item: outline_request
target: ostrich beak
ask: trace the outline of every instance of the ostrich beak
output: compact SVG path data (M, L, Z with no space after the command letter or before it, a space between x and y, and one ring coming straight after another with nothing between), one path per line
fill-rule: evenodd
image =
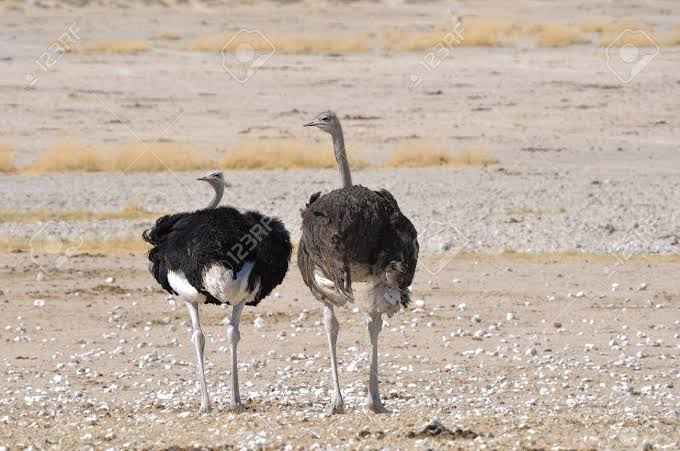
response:
M305 127L315 126L319 125L319 123L312 121L303 125Z
M202 177L196 179L199 181L209 181L209 178L206 176Z

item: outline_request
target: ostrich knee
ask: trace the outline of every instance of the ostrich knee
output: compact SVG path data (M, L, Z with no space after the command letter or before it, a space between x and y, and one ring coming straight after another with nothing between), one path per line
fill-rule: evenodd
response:
M205 344L205 337L201 329L200 328L198 329L194 329L191 340L195 345L199 347L201 354L204 352Z
M230 324L227 327L227 338L232 346L236 346L239 343L240 339L240 332L238 327L234 325Z

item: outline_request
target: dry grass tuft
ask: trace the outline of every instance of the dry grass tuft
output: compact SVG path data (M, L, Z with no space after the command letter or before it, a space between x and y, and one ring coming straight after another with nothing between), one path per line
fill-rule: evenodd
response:
M119 211L96 212L84 210L58 211L46 210L34 210L21 212L13 211L0 211L0 222L29 223L53 220L74 221L80 220L89 221L93 221L123 219L127 220L148 219L154 219L162 214L155 212L151 212L140 207L138 203L134 202L125 206Z
M329 169L337 166L332 152L328 149L310 145L295 139L277 139L275 140L263 140L245 141L228 151L224 159L218 163L219 167L228 170L252 170L295 169ZM350 153L349 157L351 169L364 169L368 164L360 158L353 158Z
M86 146L72 139L62 139L57 142L35 162L28 167L24 168L24 172L31 173L58 173L70 171L95 172L108 170L110 166L110 160L94 148Z
M212 163L202 157L198 148L173 142L154 142L148 149L140 143L135 143L125 146L117 156L113 163L112 169L117 171L146 172L197 170L208 169L212 167Z
M656 47L656 38L649 32L642 33L636 32L631 33L617 34L609 34L603 36L600 42L600 46L605 47L612 45L616 47L621 47L625 45L632 45L636 47Z
M106 240L96 239L89 239L85 240L81 243L64 241L62 245L66 248L75 248L74 255L89 253L92 254L111 254L130 253L141 254L146 252L149 248L148 244L136 236L130 236ZM8 253L25 252L30 252L30 240L10 238L5 240L0 241L0 250Z
M536 38L536 42L539 47L545 47L552 48L565 47L576 44L581 44L588 41L576 30L560 24L541 24L533 30Z
M0 173L5 173L14 172L16 169L14 162L14 151L12 148L5 146L0 146Z
M463 32L462 30L463 40L460 46L467 47L495 47L512 45L513 41L512 37L521 34L522 27L511 22L496 20L473 19L464 21Z
M58 173L75 171L86 172L118 171L141 172L156 172L170 170L177 171L210 169L211 162L202 158L198 149L192 146L171 142L158 142L151 144L149 150L140 143L125 145L122 150L116 154L112 152L107 154L92 147L85 146L72 139L61 139L34 163L23 170L27 173Z
M360 34L352 36L329 37L311 36L269 36L270 43L257 37L243 34L240 39L231 41L233 34L225 37L215 36L204 36L197 39L186 48L193 51L212 52L219 52L225 49L231 52L237 51L239 45L248 44L256 51L267 53L272 51L272 44L276 53L287 54L315 54L336 53L340 54L357 53L365 53L371 50L368 34Z
M111 41L109 42L103 42L84 48L84 51L90 53L119 54L137 54L151 51L153 49L146 42L140 41Z
M534 36L539 47L562 47L587 42L578 31L567 26L559 24L521 23L502 20L468 19L463 24L461 29L462 41L457 42L453 33L454 27L440 26L428 32L408 33L402 28L395 28L388 31L385 35L383 45L386 50L395 51L427 51L442 45L456 47L506 47L513 46L517 38L524 36Z
M485 166L499 163L497 159L491 157L487 157L483 150L464 150L457 154L452 154L442 147L432 143L411 142L398 147L395 151L386 166L392 168L405 168L443 166L475 166L480 165Z
M666 46L675 46L680 45L680 28L678 28L672 32L672 34L663 40L662 39L661 45Z
M166 41L176 41L182 39L181 35L171 32L164 32L155 36L155 39Z
M581 21L579 25L579 31L586 33L600 33L598 34L607 33L617 35L627 29L634 30L649 30L648 26L644 24L627 21L617 21L606 18L589 18Z

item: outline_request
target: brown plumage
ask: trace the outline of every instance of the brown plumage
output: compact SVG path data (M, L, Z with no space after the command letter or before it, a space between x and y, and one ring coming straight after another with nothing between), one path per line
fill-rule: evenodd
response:
M418 250L417 234L413 225L401 211L394 197L386 190L374 191L362 186L353 185L340 122L334 113L328 111L319 114L315 120L305 125L316 127L332 135L335 156L344 187L326 194L314 193L303 212L302 234L298 250L298 263L304 282L318 300L324 303L324 321L328 335L334 391L332 413L343 413L344 405L338 379L336 351L339 324L333 308L353 301L352 281L368 282L372 288L366 310L372 348L368 396L369 409L376 413L387 413L381 401L378 386L378 337L383 325L382 314L391 316L409 303L410 297L409 286L412 282L417 264Z
M408 287L412 282L417 262L418 250L417 233L411 222L402 214L394 197L386 190L374 191L359 185L335 190L323 196L319 193L313 194L303 212L303 231L298 250L298 263L304 282L319 300L327 298L314 277L315 270L319 270L336 286L338 297L326 300L336 305L342 305L353 297L347 289L346 278L348 271L351 278L352 267L362 270L362 281L372 278L384 278L386 284L399 289L401 305L406 306L410 299Z

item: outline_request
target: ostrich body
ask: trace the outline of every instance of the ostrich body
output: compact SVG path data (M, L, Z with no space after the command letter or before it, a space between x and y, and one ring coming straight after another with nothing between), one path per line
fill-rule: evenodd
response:
M239 412L244 410L239 393L237 358L237 345L240 338L239 326L241 313L244 305L256 305L283 281L288 268L292 247L288 231L278 219L268 217L254 211L241 212L231 207L217 207L223 195L225 183L221 171L198 179L208 182L215 190L215 195L207 209L164 216L158 219L152 228L144 232L143 239L153 245L148 255L152 275L165 290L184 299L191 317L193 330L192 339L197 352L198 375L202 397L200 410L205 413L211 410L203 367L205 340L199 321L198 307L199 303L232 304L232 313L227 329L227 336L231 345L232 371L232 391L231 408Z
M344 186L321 196L319 192L313 195L302 213L303 220L302 231L298 252L298 263L304 282L316 298L324 304L324 320L328 336L334 388L332 413L342 413L345 409L338 381L336 349L339 326L333 307L353 302L352 281L367 282L373 288L364 309L368 315L368 329L372 347L369 382L368 404L371 411L377 413L387 412L380 399L378 379L378 337L383 325L382 315L386 314L390 317L410 302L409 288L417 265L418 251L417 233L411 222L402 214L394 197L386 190L374 191L362 186L352 184L341 125L336 115L331 112L324 112L306 126L315 126L330 134L333 139L335 156Z

